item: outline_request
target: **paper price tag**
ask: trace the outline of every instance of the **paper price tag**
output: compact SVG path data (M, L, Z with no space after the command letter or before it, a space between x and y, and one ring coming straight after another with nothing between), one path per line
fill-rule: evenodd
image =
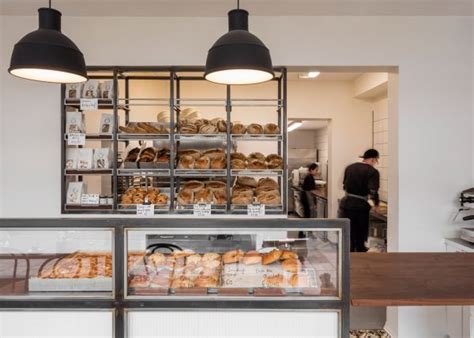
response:
M265 205L263 204L249 204L247 207L247 212L248 216L257 217L266 215L265 214Z
M138 204L137 207L136 212L137 216L148 217L154 216L154 205L152 204Z
M82 194L81 197L81 205L99 205L99 194Z
M86 139L86 135L83 133L69 133L67 138L68 140L68 145L82 146L85 145Z
M199 217L203 217L210 216L211 214L211 205L209 204L194 204L193 209L193 215Z
M98 99L86 99L82 98L84 99L80 99L80 110L84 111L89 110L97 110L98 108Z

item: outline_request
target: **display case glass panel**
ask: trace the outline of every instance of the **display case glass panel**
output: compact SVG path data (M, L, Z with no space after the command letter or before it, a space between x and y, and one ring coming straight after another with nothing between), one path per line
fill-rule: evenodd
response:
M16 297L55 298L82 297L109 298L113 296L113 261L112 257L113 239L113 229L50 229L46 228L38 229L29 228L15 229L3 228L0 232L0 297Z
M201 230L191 229L146 229L126 231L127 263L127 273L126 280L128 297L214 297L246 298L263 299L277 297L294 297L298 298L313 297L320 299L340 299L341 291L341 229L269 229L241 230L233 228L220 230L206 229Z
M211 337L251 337L296 338L304 337L323 338L333 338L340 337L338 319L340 314L336 311L302 310L273 311L269 310L239 311L228 310L210 311L129 311L128 316L128 337L132 338L153 337L194 337L198 338Z

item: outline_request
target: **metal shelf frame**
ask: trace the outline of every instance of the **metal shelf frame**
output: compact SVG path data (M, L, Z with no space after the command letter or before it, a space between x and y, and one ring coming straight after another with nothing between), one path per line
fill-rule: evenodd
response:
M270 310L270 311L295 310L305 311L310 310L328 310L338 312L339 318L339 338L349 338L350 312L350 225L348 219L284 219L254 219L250 222L244 219L192 219L176 218L172 219L152 218L133 219L129 218L111 217L110 218L32 219L0 219L0 229L9 231L60 230L97 230L112 231L113 235L112 255L113 259L113 291L109 298L91 297L83 298L75 296L43 298L0 296L0 311L36 311L40 310L85 311L112 311L114 315L113 326L114 338L128 338L127 325L127 311L172 311L176 309L187 309L192 311L225 309L235 311ZM340 231L338 256L339 260L338 286L339 294L334 299L324 297L320 299L313 297L303 298L267 297L247 299L217 298L188 299L137 298L127 297L126 283L127 269L127 232L133 230L197 230L261 231L267 229L286 231Z
M66 206L66 192L68 183L73 176L79 181L84 180L81 174L71 175L71 171L65 172L65 155L67 147L67 135L65 131L65 116L68 109L80 109L80 99L69 100L65 98L65 85L61 85L61 175L61 214L76 213L119 214L124 212L119 208L119 177L134 175L120 168L119 145L128 145L130 141L163 141L169 143L171 167L168 172L137 171L135 176L150 178L168 177L170 186L170 205L169 214L182 214L182 209L175 207L175 198L182 180L192 178L225 178L227 183L227 204L223 214L243 214L242 210L231 206L231 186L235 177L242 175L231 170L231 161L230 156L237 142L261 141L278 143L278 154L283 157L284 167L276 176L273 170L271 175L262 170L262 177L273 177L279 181L282 203L282 209L271 214L287 215L288 206L287 133L287 69L283 67L274 67L276 77L271 81L276 83L275 97L271 98L234 98L232 94L233 86L226 85L225 98L182 98L182 85L188 81L206 81L203 75L205 67L199 66L88 66L89 79L114 80L114 95L112 99L99 99L99 110L112 110L115 122L112 134L106 138L96 136L86 137L87 140L106 141L112 144L111 186L114 202L111 210L102 210L96 207L89 210L81 208L72 210ZM208 140L222 140L225 144L227 159L227 169L213 176L211 170L204 174L197 171L194 177L191 172L182 174L174 169L177 162L177 155L181 142L194 140L204 142ZM227 123L227 132L213 135L180 135L176 128L181 107L222 107ZM281 135L231 135L230 125L233 119L233 107L275 108ZM170 133L161 135L145 134L124 134L118 131L119 114L125 114L125 125L129 122L134 106L168 107L170 114ZM142 80L169 82L169 97L140 98L130 97L132 83ZM119 82L123 87L123 93L118 93ZM215 216L223 215L220 209ZM258 177L258 173L250 173Z

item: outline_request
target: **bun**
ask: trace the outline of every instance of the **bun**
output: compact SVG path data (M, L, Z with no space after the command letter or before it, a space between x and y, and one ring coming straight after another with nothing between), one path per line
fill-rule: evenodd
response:
M231 160L231 168L234 169L246 169L246 163L244 161L237 159L233 159L235 160Z
M247 128L247 133L250 134L256 135L257 134L263 134L263 127L259 124L250 124Z
M277 275L268 276L264 277L263 282L264 286L267 287L273 287L280 288L284 286L284 276L280 274L275 274Z
M245 265L249 265L258 264L262 262L262 258L261 254L256 251L248 251L244 256L242 261Z
M279 260L282 253L280 250L276 249L275 249L270 252L265 254L263 254L262 260L262 264L264 265L268 265L273 263Z
M180 150L178 153L178 157L185 156L190 156L194 158L195 160L199 159L202 155L200 151L192 149L188 149L190 150Z
M223 205L227 203L227 194L225 190L216 190L212 191L212 202L217 205Z
M188 181L183 184L183 189L185 189L189 190L193 192L196 192L204 188L204 183L200 182L202 181L190 180L192 181Z
M242 176L237 178L236 185L247 187L251 187L254 188L258 186L256 179L252 177Z
M224 156L220 156L212 159L210 165L210 169L225 169L226 167L226 159Z
M221 132L226 133L227 131L227 122L224 120L222 119L217 122L217 127L220 133Z
M193 192L190 190L186 189L182 189L178 194L177 198L177 202L182 205L192 204L193 202Z
M199 134L216 134L219 132L216 126L209 124L205 124L207 125L201 125L203 126L199 127Z
M246 128L243 124L239 123L233 123L232 126L231 130L231 134L245 134L246 132Z
M224 252L223 259L224 264L227 264L238 263L243 256L244 256L244 252L239 249L235 249L237 250L232 250L225 253Z
M179 132L182 134L197 134L198 132L198 128L193 124L192 124L186 123L188 124L184 124L179 127Z
M159 205L166 204L168 203L168 199L169 199L167 195L163 194L159 194L155 199L155 203L153 203Z
M298 255L294 252L289 250L283 250L280 258L281 260L292 259L298 259Z
M266 160L265 155L259 152L253 152L248 155L248 160L255 160L264 161Z
M237 152L233 152L235 153L231 153L231 160L237 159L245 162L246 160L247 162L247 158L243 153Z
M270 169L283 169L283 160L281 159L274 159L268 162L267 163L267 167Z
M285 259L281 264L282 267L285 271L294 273L298 272L301 268L302 265L298 259Z
M194 169L195 160L194 157L187 155L183 155L179 157L179 161L177 167L177 169Z
M210 190L206 188L204 188L195 193L194 198L194 202L195 204L199 203L203 203L210 204L212 200L212 195Z
M202 156L202 157L195 161L194 166L195 169L209 169L210 167L210 160L208 156Z
M276 134L280 134L280 129L277 124L271 123L269 123L265 125L264 130L264 134L268 134L272 135Z
M256 160L252 160L248 162L248 164L247 168L250 169L266 169L267 167L264 161Z
M225 183L221 181L210 181L206 183L206 187L212 191L221 190L226 190L226 183Z

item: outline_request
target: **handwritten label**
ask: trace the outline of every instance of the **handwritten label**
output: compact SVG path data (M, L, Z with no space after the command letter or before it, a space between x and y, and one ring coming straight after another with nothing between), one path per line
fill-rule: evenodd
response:
M263 204L249 204L247 207L247 212L248 216L257 217L266 215L265 214L265 205Z
M84 111L89 110L97 110L98 108L98 99L94 99L82 98L84 99L80 99L80 110Z
M209 204L194 204L193 209L193 215L199 217L203 217L210 216L211 214L211 205Z
M99 200L100 202L99 195L100 194L82 194L81 197L81 205L99 205Z
M137 216L148 217L154 216L154 205L152 204L138 204L137 207L136 212Z
M68 142L68 145L78 146L82 146L85 145L86 139L86 135L83 133L69 133L67 138Z

